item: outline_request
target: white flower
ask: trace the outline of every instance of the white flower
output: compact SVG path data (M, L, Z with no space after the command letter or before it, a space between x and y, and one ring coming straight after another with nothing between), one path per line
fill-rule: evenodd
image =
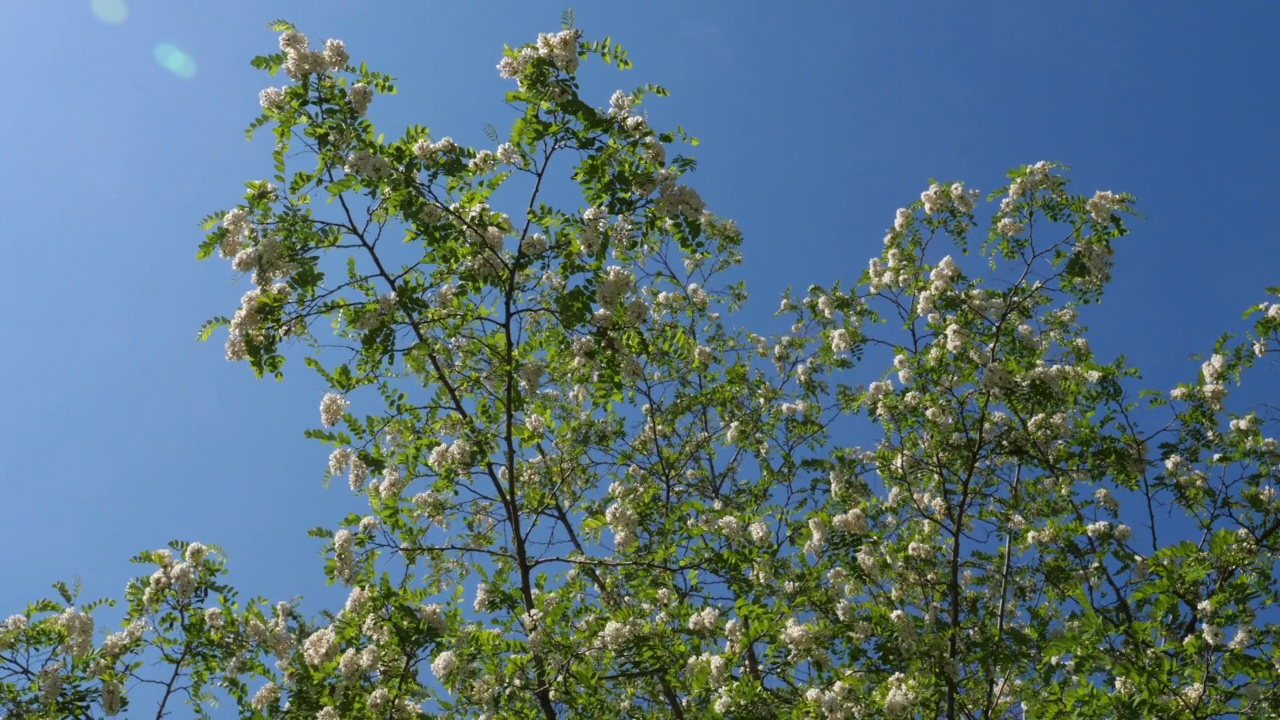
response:
M521 384L526 392L531 393L536 393L540 387L542 378L546 368L546 364L542 361L538 359L531 359L520 366L518 373Z
M718 621L719 613L718 609L710 606L692 614L688 622L688 629L693 632L700 633L713 631L716 627Z
M1005 217L1000 220L997 226L997 230L1000 234L1011 237L1021 234L1025 229L1024 225L1009 217Z
M333 626L328 626L308 636L304 643L303 648L304 657L309 665L316 667L320 666L336 657L338 648L335 632Z
M947 197L946 193L942 187L935 182L925 191L921 194L920 198L924 205L924 210L926 214L933 215L945 209L947 202Z
M1110 191L1097 191L1093 197L1086 202L1086 207L1095 223L1102 224L1108 223L1112 220L1114 211L1124 207L1124 200Z
M1113 513L1119 509L1119 503L1108 488L1098 488L1094 493L1094 498L1101 505Z
M101 703L104 715L112 717L118 714L121 707L121 688L117 683L104 682L101 691Z
M459 662L454 652L446 650L438 655L431 663L431 668L433 673L437 679L443 682L457 669Z
M356 83L350 87L348 94L348 98L354 110L360 115L364 115L373 98L373 91L366 83Z
M375 155L366 150L361 149L352 153L347 157L343 167L345 173L373 180L383 179L392 175L392 166L386 158L379 155Z
M874 381L867 389L863 405L872 410L876 410L884 397L893 390L892 380Z
M194 591L196 583L194 568L190 562L183 562L174 566L170 571L170 578L176 594L181 598L186 598Z
M53 704L60 694L64 683L63 668L61 661L40 668L39 677L39 690L41 702L47 705Z
M868 530L868 524L864 514L860 509L854 508L845 513L837 515L832 518L832 522L835 527L842 531L857 535L865 534Z
M889 680L889 690L885 697L884 704L885 714L890 717L902 717L907 715L912 711L917 700L916 696L907 685L905 675L896 672Z
M664 164L666 159L666 150L659 138L652 136L644 140L644 152L650 162L660 166Z
M827 533L826 525L823 519L819 517L813 517L808 520L808 525L810 532L810 538L806 543L804 547L804 551L816 556L820 553L825 544Z
M447 617L445 616L443 607L438 604L428 604L419 608L418 615L428 627L437 633L441 633L447 628Z
M487 611L489 606L489 597L488 586L484 582L477 585L473 608L476 613Z
M751 523L748 530L752 540L757 545L764 545L771 541L771 533L767 524L762 521L756 521Z
M635 102L629 94L625 93L621 90L617 90L610 98L610 108L609 115L616 118L622 118L628 116Z
M616 502L606 510L606 520L614 534L615 547L620 549L628 547L636 541L635 531L639 523L638 515L629 507L620 502Z
M384 687L379 687L370 694L367 703L368 709L376 712L384 710L388 707L391 701L390 691Z
M780 634L780 639L790 650L794 654L802 654L812 648L815 638L815 631L811 626L800 623L794 618L789 618Z
M851 346L849 334L845 329L839 328L832 332L830 340L830 346L833 352L838 353L842 353L848 350Z
M502 143L496 150L495 154L498 160L506 165L519 166L522 164L522 158L516 147L510 143Z
M281 696L281 689L274 683L269 682L265 685L255 694L251 700L251 704L254 709L260 713L266 713L268 708L275 708Z
M960 212L965 213L971 212L975 206L980 193L976 190L966 191L962 183L953 183L950 188L950 192L952 201Z
M333 427L340 421L349 403L343 396L337 393L330 392L323 397L320 404L321 422L326 427Z
M1223 639L1223 631L1219 627L1207 622L1203 624L1201 634L1206 643L1210 646L1216 646L1221 644Z
M200 564L206 556L208 552L208 548L200 542L193 542L185 549L184 556L187 562L194 564Z
M262 90L259 95L260 106L265 110L274 110L280 108L284 103L285 99L284 88L269 87Z
M894 227L895 231L902 232L906 230L910 225L913 219L913 214L906 208L900 208L896 211Z
M526 429L536 438L543 435L547 427L546 420L541 415L535 414L531 414L526 417L525 424Z
M341 71L348 63L349 59L349 55L346 50L343 41L335 39L328 39L325 43L325 47L323 52L325 60L330 70L335 71Z
M601 644L606 648L612 650L618 650L631 638L635 630L635 626L630 622L621 622L610 620L606 625L600 636Z
M579 37L579 31L575 29L569 29L553 34L542 33L538 37L536 45L538 55L548 59L561 71L571 74L577 71L579 59L577 53L577 41Z
M345 584L350 584L354 574L354 534L349 530L344 528L337 531L334 536L335 568L335 574Z
M735 540L741 538L743 534L741 521L735 517L730 515L723 517L716 521L716 525L720 532L730 539Z

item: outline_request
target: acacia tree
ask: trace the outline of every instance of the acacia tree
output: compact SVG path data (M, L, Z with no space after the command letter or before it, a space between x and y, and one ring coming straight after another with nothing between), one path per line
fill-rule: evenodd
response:
M787 292L777 313L791 329L767 338L728 323L747 293L731 276L743 241L733 222L712 215L684 180L694 161L669 153L685 134L652 129L636 107L661 87L615 92L603 110L579 96L579 60L595 57L626 69L626 54L608 39L588 43L567 17L564 30L504 52L499 67L516 120L493 149L469 149L417 126L386 142L366 116L375 97L394 92L391 78L351 63L341 41L318 45L280 21L280 50L253 63L291 82L261 92L262 115L249 127L274 130L275 182L249 182L241 206L208 217L200 257L222 255L252 282L233 317L213 319L201 336L227 325L226 357L279 377L291 347L329 384L314 437L333 446L326 477L344 479L364 509L315 534L327 542L326 580L351 588L344 608L307 618L293 604L239 599L217 549L183 541L134 559L155 569L128 586L123 630L95 642L93 611L67 587L0 625L0 707L11 717L110 717L154 694L159 718L183 700L202 718L227 701L244 717L649 718L1280 717L1276 646L1277 446L1256 414L1227 413L1227 388L1280 343L1280 304L1258 304L1251 335L1221 338L1193 381L1138 399L1131 367L1094 357L1076 310L1100 299L1133 198L1122 194L1072 195L1060 167L1044 162L1012 170L980 225L978 192L937 182L897 214L882 249L852 285ZM550 205L569 188L581 202Z

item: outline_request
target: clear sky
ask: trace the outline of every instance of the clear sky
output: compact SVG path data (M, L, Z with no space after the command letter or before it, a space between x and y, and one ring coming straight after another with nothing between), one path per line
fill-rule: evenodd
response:
M371 115L391 138L412 122L465 142L484 144L482 126L508 121L496 65L503 43L520 44L556 27L564 4L544 2L371 2L244 0L198 3L138 0L9 0L0 3L0 42L12 80L0 121L0 307L5 308L0 429L0 617L44 593L53 580L83 577L88 598L122 594L131 555L178 537L223 545L241 591L274 599L320 594L320 543L304 533L360 507L341 482L321 488L328 449L301 436L317 423L321 383L294 359L283 382L255 381L247 367L224 362L221 335L206 345L193 341L202 319L233 312L241 292L225 262L194 260L202 215L235 205L245 181L269 176L270 135L247 144L241 130L258 112L258 89L281 82L249 67L248 59L277 47L266 22L284 16L314 38L343 38L353 58L399 78L399 96L377 100ZM656 128L681 124L702 140L694 184L715 213L737 219L746 237L744 275L754 298L747 319L767 317L782 287L856 280L900 206L917 197L931 177L991 190L1010 166L1046 159L1069 163L1077 192L1110 189L1135 193L1144 217L1119 249L1115 284L1101 311L1087 314L1100 361L1124 351L1156 388L1195 376L1189 354L1203 351L1280 277L1280 252L1270 216L1280 195L1277 129L1280 5L1273 2L789 2L656 0L623 4L601 1L577 4L578 25L590 37L611 36L629 50L637 69L625 76L603 67L587 69L604 105L613 86L666 85L673 97L645 105Z

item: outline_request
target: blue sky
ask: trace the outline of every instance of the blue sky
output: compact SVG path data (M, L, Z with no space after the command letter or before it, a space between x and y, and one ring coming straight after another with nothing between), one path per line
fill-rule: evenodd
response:
M0 615L16 611L59 579L82 576L88 596L119 595L134 570L126 558L177 537L221 544L244 593L278 599L319 593L319 543L304 534L359 506L341 484L320 487L328 450L301 435L315 424L323 387L295 359L284 382L255 381L246 367L224 362L221 343L193 341L202 319L234 310L241 292L224 262L195 262L199 217L235 204L244 181L269 175L270 135L246 144L241 130L257 113L257 90L282 81L249 68L248 59L276 48L266 22L285 16L314 38L342 37L353 57L399 78L399 96L377 100L372 116L391 137L413 122L462 141L483 145L483 124L509 120L495 66L503 48L556 29L563 3L514 1L478 3L224 0L218 3L112 2L16 0L0 4L0 40L13 75L6 112L0 114L0 302L6 309L0 487ZM1277 86L1279 6L1273 3L735 2L578 3L578 24L590 38L610 35L628 49L637 69L625 76L603 67L588 70L603 106L612 88L661 83L673 97L645 105L655 127L683 126L702 140L693 183L716 213L737 219L747 238L743 274L754 297L748 321L771 314L782 286L856 280L899 207L917 197L931 176L991 190L1010 166L1046 159L1068 163L1078 192L1111 189L1135 193L1144 217L1119 249L1115 284L1101 311L1088 314L1100 360L1124 351L1156 388L1194 376L1190 360L1280 280L1280 255L1268 216L1280 196Z

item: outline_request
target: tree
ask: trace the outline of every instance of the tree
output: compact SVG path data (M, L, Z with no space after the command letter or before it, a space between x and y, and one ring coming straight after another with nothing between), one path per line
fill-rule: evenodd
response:
M0 707L12 717L91 717L131 708L127 695L157 687L158 718L183 699L203 718L219 700L233 702L243 717L731 718L1280 716L1280 655L1276 654L1277 446L1257 414L1227 412L1227 389L1280 343L1280 304L1258 304L1249 336L1220 338L1196 378L1170 391L1135 393L1136 371L1093 355L1076 310L1100 299L1134 199L1121 193L1071 194L1061 166L1043 162L1013 170L981 226L977 191L937 182L902 210L857 284L787 293L777 313L791 329L771 338L729 324L748 296L732 276L743 240L732 222L711 214L684 180L695 161L667 153L690 136L651 129L636 107L661 87L615 92L604 111L579 96L580 59L630 66L612 40L585 41L568 16L561 31L504 52L498 71L514 82L512 131L493 150L465 148L416 126L385 142L365 115L375 97L395 92L391 78L352 64L339 40L315 48L289 23L275 22L281 49L253 64L291 83L261 92L262 114L249 127L274 131L275 182L249 182L241 206L207 217L200 257L224 256L253 282L234 315L206 323L201 338L227 325L226 357L280 378L291 345L330 386L311 436L333 446L327 478L343 478L367 509L314 532L328 544L325 579L351 588L344 608L307 618L293 604L239 599L216 547L180 542L134 559L155 569L128 586L123 630L95 642L93 611L67 586L0 625ZM548 204L567 174L582 202ZM892 367L863 388L863 367Z

